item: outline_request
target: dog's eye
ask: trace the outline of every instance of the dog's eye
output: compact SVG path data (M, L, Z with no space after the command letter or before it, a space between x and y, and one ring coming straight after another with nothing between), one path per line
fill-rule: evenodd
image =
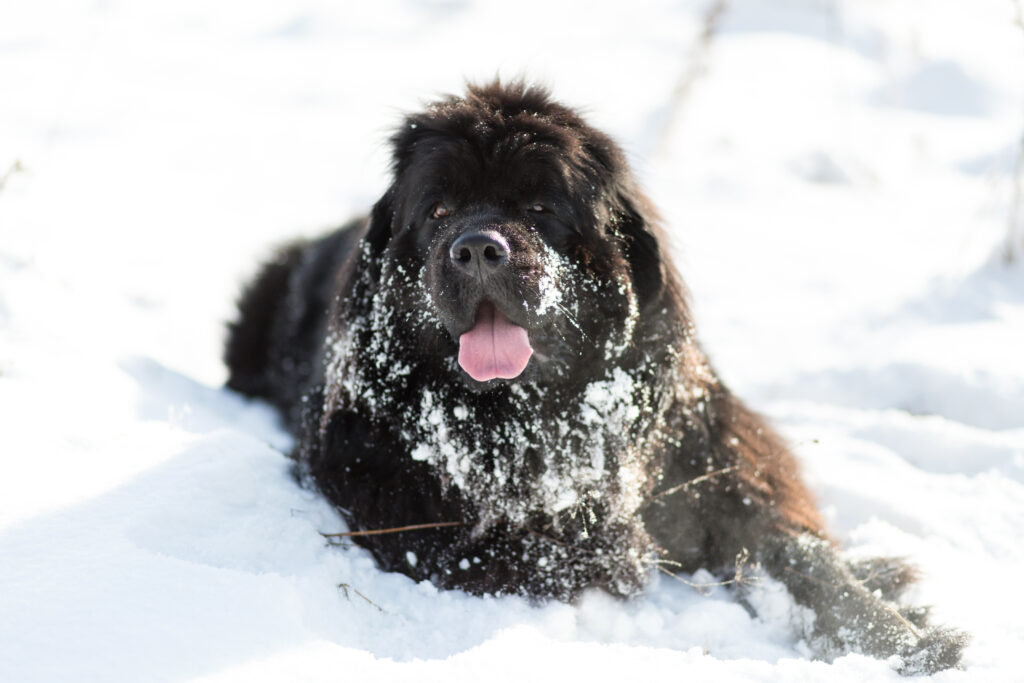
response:
M543 213L547 212L547 208L542 204L538 203L535 203L529 207L529 211L537 213Z
M431 217L436 220L451 215L451 210L443 202L439 202L433 206L431 213Z

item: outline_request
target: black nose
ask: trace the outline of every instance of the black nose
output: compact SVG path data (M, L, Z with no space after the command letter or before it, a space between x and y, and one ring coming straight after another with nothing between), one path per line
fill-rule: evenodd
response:
M489 230L473 230L463 234L455 240L450 249L450 257L454 266L468 271L485 275L503 266L508 262L509 246L506 240L496 232Z

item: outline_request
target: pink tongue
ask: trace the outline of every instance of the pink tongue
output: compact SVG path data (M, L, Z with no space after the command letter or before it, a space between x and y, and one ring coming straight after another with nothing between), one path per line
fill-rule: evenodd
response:
M460 336L459 365L474 379L482 382L497 378L511 379L518 376L525 368L533 352L525 329L514 324L490 302L483 302L477 312L474 328Z

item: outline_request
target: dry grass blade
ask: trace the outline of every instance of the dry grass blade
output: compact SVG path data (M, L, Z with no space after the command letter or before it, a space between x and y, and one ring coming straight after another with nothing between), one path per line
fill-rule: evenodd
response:
M320 533L327 539L379 535L445 527L465 526L467 522L440 522L434 523L418 524L381 529L353 531L333 533Z
M345 583L341 583L337 586L343 593L346 599L351 600L349 593L351 591L381 612L382 613L386 613L382 607L373 601L349 584Z
M660 492L650 498L645 504L649 504L662 497L670 495L687 489L693 486L721 475L737 470L738 466L734 465L712 471L688 481Z

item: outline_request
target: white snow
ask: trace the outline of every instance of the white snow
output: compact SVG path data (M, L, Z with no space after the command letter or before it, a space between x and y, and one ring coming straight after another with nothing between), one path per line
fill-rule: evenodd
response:
M365 551L326 546L321 534L345 529L339 515L288 476L288 439L271 411L224 391L220 346L239 285L276 242L320 232L369 207L386 186L386 135L401 111L472 79L523 74L545 82L624 144L667 225L684 276L693 292L700 336L720 373L740 395L773 419L795 446L832 529L852 554L906 555L925 571L915 598L935 605L935 618L973 633L963 672L936 674L934 681L1019 680L1024 663L1024 264L1006 268L994 260L1008 229L1014 167L1024 123L1024 29L1014 25L1015 1L730 0L699 78L674 101L677 81L688 72L708 0L587 3L382 0L374 3L284 2L41 2L0 4L0 621L0 681L660 680L829 681L898 680L886 663L851 654L831 664L809 661L793 635L804 616L773 583L758 587L751 600L762 616L753 620L725 589L702 571L682 582L659 574L643 597L625 603L596 592L574 606L468 596L379 571Z

